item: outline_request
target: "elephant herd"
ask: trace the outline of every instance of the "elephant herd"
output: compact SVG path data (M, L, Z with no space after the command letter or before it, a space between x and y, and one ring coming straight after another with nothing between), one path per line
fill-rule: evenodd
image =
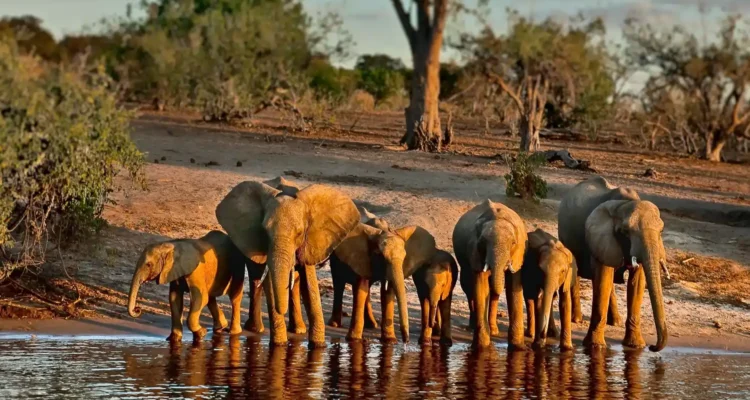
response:
M137 263L130 290L128 310L132 317L141 315L136 303L139 286L145 282L168 283L173 328L168 340L182 340L183 294L190 292L188 326L196 340L208 332L199 323L200 314L207 304L213 318L214 332L241 333L240 308L246 271L250 281L250 316L243 328L257 333L265 330L261 316L261 298L265 292L272 344L287 343L287 332L308 333L310 347L325 346L325 326L316 269L328 260L332 275L334 294L329 326L342 327L342 303L346 283L353 288L353 306L347 340L362 340L364 327L380 328L382 341L396 342L394 307L398 305L401 340L409 342L409 321L405 280L412 276L421 307L421 344L431 343L434 331L442 344L452 344L451 307L453 290L458 281L467 296L474 347L490 346L492 336L498 336L498 301L504 290L507 302L509 323L508 339L510 349L525 349L525 336L533 338L534 347L544 347L547 336L559 336L561 349L571 349L571 324L581 321L579 278L593 280L593 299L590 326L583 345L604 346L605 324L620 324L613 283L624 283L628 271L626 332L622 344L632 347L646 347L640 329L640 309L645 287L649 292L658 340L649 350L658 351L665 347L668 337L661 285L661 272L668 273L661 235L664 226L658 208L629 189L614 187L599 176L577 184L561 200L558 218L558 238L540 229L528 233L522 217L505 205L487 200L467 211L456 223L452 236L455 256L437 248L434 237L420 226L391 227L389 223L364 209L361 214L351 199L334 188L316 184L303 188L281 177L265 182L246 181L236 185L216 207L216 218L226 233L213 230L200 239L179 239L148 245ZM378 325L370 301L370 285L380 281L382 317ZM227 294L232 303L232 318L228 324L215 298ZM552 313L553 297L559 298L560 329L559 334ZM302 305L306 310L309 328L302 317ZM523 316L524 304L526 308L526 331ZM284 317L290 312L288 328Z

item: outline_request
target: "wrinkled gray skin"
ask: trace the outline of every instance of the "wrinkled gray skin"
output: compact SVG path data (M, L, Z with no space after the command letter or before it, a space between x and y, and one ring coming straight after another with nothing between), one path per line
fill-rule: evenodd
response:
M575 185L564 197L559 208L558 221L558 235L563 244L573 253L578 265L579 276L594 280L594 296L591 325L585 343L594 346L605 346L603 320L606 315L615 277L615 270L630 265L633 257L637 260L636 268L630 274L628 284L628 316L624 345L632 347L645 347L640 330L640 304L644 288L648 287L657 333L657 344L649 347L651 351L659 351L666 346L668 334L662 294L661 271L666 271L666 257L661 235L664 226L657 207L648 201L642 201L633 190L614 187L601 177L595 177Z

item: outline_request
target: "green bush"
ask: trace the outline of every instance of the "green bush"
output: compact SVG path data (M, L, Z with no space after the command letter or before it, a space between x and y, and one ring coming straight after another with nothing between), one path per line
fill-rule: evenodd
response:
M546 164L546 160L543 154L520 152L515 158L506 160L511 171L504 176L506 183L506 196L513 197L517 195L526 200L530 199L536 202L547 197L547 184L545 180L535 172L539 166Z
M130 114L117 105L110 80L101 67L87 73L83 66L64 67L48 65L36 57L21 55L16 44L8 40L0 40L0 172L2 176L0 193L0 281L15 268L43 264L46 244L92 232L101 225L100 215L109 195L114 189L114 177L123 169L142 185L142 155L130 139L128 130Z
M360 77L359 88L368 92L374 96L376 104L400 94L404 92L404 77L401 71L386 69L384 68L374 67L372 68L360 70Z

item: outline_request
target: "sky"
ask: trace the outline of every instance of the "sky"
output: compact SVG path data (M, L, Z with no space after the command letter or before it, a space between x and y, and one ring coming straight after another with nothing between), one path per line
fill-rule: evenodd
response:
M512 0L490 0L491 12L489 19L495 29L500 32L506 28L506 7L513 6L524 15L539 19L550 17L562 19L580 12L587 16L602 16L607 23L609 38L614 41L618 39L623 21L627 16L636 16L647 19L658 26L670 26L678 22L702 31L709 37L716 29L716 22L722 13L742 11L750 14L750 0L529 0L521 2ZM408 45L390 0L301 0L311 17L327 10L334 10L342 15L347 29L352 35L356 43L352 59L343 61L342 65L352 65L359 54L383 53L400 58L408 65L411 61ZM93 26L104 17L124 16L129 2L134 4L134 0L0 0L0 16L35 15L43 21L43 25L59 38L68 33L81 32L84 28ZM442 59L449 61L458 56L448 50ZM135 15L143 15L138 6L134 6ZM707 11L704 17L699 10L702 5ZM410 0L401 0L408 4Z

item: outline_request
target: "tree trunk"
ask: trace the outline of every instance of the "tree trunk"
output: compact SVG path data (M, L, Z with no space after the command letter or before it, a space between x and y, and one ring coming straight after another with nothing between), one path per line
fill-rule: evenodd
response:
M520 123L519 132L521 137L520 150L526 152L535 152L539 150L540 146L539 127L534 125L533 119L524 114L520 119Z
M400 142L412 150L420 150L439 151L442 144L442 135L438 110L440 87L440 56L444 29L447 12L448 0L436 0L432 2L425 0L416 1L417 21L417 26L412 26L411 17L405 10L401 0L391 0L394 6L410 45L413 61L413 73L411 85L410 104L405 111L406 131ZM434 8L431 17L430 12L431 2Z
M719 133L709 133L706 137L706 144L704 156L705 159L714 162L721 162L721 153L727 141L726 136Z

